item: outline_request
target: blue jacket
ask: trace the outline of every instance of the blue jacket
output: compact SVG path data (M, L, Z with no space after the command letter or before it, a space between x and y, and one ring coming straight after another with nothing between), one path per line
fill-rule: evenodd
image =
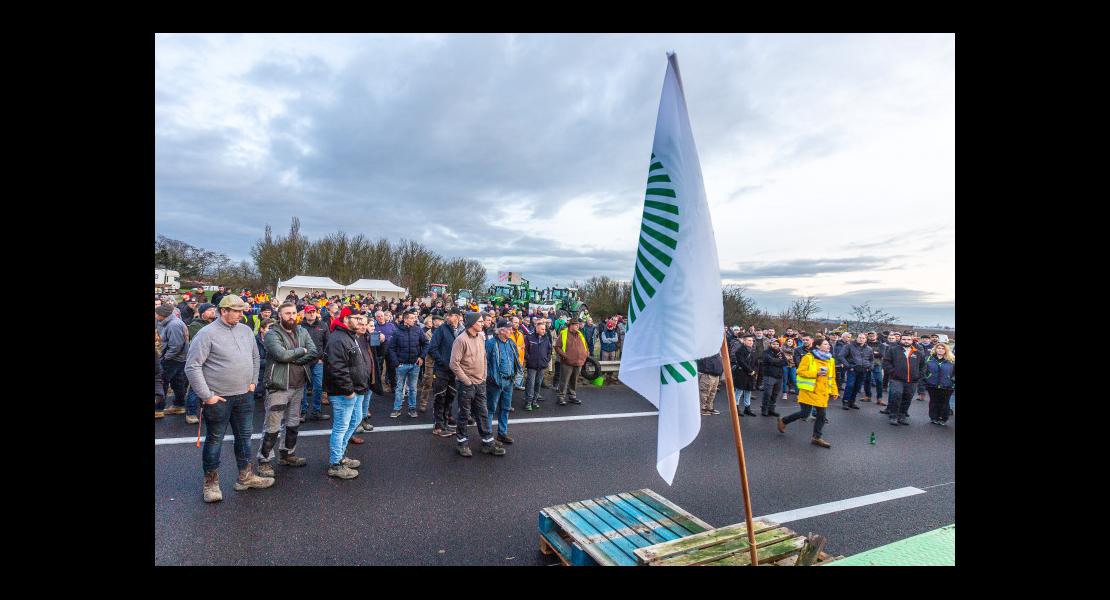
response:
M583 325L582 330L583 334L587 343L588 348L592 350L597 330L597 326Z
M523 367L519 364L518 350L515 343L509 338L503 342L495 336L487 339L485 343L487 371L487 382L498 385L510 382Z
M396 330L396 326L391 320L384 324L378 324L375 320L376 327L376 331L384 334L386 339L383 344L384 345L388 346Z
M388 356L392 364L396 365L407 364L414 364L417 359L421 359L427 354L429 343L423 332L423 326L415 323L411 328L403 325L397 326L393 334L389 339L387 347Z
M525 336L525 362L528 369L546 369L550 360L553 349L551 338L546 333L541 336L534 333Z
M256 334L254 336L258 350L260 362L266 360L267 352L264 343L264 339L260 335Z
M954 362L936 360L938 359L934 356L930 356L926 363L925 385L932 386L948 389L954 388Z
M450 373L450 358L452 349L456 336L455 331L448 322L445 322L438 327L434 331L427 354L433 359L435 363L434 367L437 372Z

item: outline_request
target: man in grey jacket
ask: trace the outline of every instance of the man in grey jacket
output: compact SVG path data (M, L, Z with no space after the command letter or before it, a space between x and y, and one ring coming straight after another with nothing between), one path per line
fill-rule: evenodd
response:
M173 406L165 410L165 414L184 414L188 387L188 382L184 373L185 362L188 350L188 336L185 324L174 312L174 307L169 304L163 304L156 309L156 319L162 341L162 354L163 384L164 388L172 388L174 392ZM162 410L159 405L155 410Z
M301 406L307 384L311 377L308 366L317 360L319 353L308 331L296 324L296 305L287 301L278 308L280 325L269 329L264 340L269 367L265 379L265 432L258 455L258 474L263 477L274 477L274 470L270 462L273 456L273 449L280 433L283 417L285 421L285 436L279 451L279 464L287 466L305 466L307 459L294 455L298 433Z
M220 301L220 318L201 329L190 345L184 370L201 403L207 434L202 453L202 465L205 479L203 493L205 503L223 500L219 482L220 452L226 430L230 424L234 437L234 447L239 476L234 486L235 491L243 491L249 488L269 488L275 479L259 477L252 473L251 448L253 397L259 366L259 354L252 329L240 323L243 312L249 306L237 296L227 295Z

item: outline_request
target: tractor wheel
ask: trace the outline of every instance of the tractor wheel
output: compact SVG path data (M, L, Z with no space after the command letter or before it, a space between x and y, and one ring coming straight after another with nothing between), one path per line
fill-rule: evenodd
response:
M595 379L600 375L600 366L598 362L592 358L587 358L586 362L583 366L581 372L581 376L588 381Z

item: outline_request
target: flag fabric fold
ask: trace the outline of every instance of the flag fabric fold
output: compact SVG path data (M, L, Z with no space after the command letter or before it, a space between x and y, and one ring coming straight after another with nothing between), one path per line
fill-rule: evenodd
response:
M720 353L723 331L723 306L717 250L696 147L694 142L676 56L668 52L668 65L663 85L650 161L628 315L628 329L624 342L618 378L658 408L657 471L668 484L672 484L681 450L695 439L700 429L699 391L696 360Z

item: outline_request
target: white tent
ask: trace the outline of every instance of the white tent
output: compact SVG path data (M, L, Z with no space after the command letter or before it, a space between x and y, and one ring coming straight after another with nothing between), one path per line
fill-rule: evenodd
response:
M407 295L407 290L398 286L387 280L361 279L345 287L348 293L360 293L369 294L378 299L386 298L391 299L400 299Z
M291 291L296 291L299 298L307 292L323 291L328 295L343 295L345 287L326 277L302 276L296 276L288 280L278 282L277 290L272 300L280 304Z

